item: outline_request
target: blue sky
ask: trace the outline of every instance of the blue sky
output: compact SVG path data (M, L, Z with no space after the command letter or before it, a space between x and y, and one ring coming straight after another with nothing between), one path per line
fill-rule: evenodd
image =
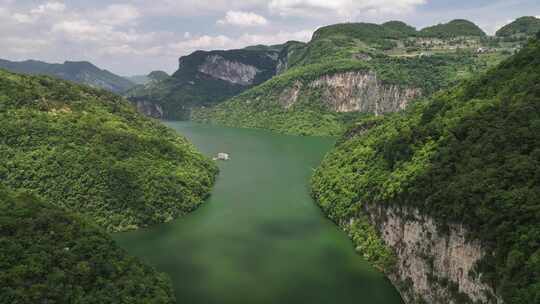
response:
M0 58L15 60L36 59L51 62L62 62L66 60L86 60L120 75L144 74L157 69L173 72L177 67L179 57L200 49L230 49L256 44L276 44L291 40L309 40L313 31L320 26L346 21L381 22L392 20L402 20L418 28L459 18L470 19L490 33L520 16L540 16L540 0L462 0L447 1L435 0L203 0L153 0L111 1L97 0L91 1L75 0L71 1L53 0L0 0Z

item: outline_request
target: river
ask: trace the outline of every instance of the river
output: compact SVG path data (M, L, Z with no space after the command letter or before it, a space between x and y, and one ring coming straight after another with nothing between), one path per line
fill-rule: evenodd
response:
M199 304L288 304L331 304L402 304L398 293L385 277L356 254L348 237L320 211L309 195L309 179L312 172L335 141L330 138L303 137L279 135L260 130L238 129L196 124L189 122L167 122L166 124L191 140L198 149L209 156L222 152L229 152L232 160L218 163L221 171L211 197L201 208L191 214L171 222L150 228L115 235L115 240L130 253L168 274L172 279L178 303Z

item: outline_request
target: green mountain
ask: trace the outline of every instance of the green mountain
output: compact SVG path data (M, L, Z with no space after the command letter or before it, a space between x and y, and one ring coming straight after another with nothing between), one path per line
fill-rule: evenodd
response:
M212 108L194 110L193 118L198 121L238 127L263 128L285 133L311 135L337 135L344 131L346 125L361 116L382 114L401 110L414 100L433 93L492 65L506 56L499 52L478 55L477 50L484 43L481 36L461 40L449 39L427 39L411 27L401 22L393 21L381 25L365 23L347 23L318 28L309 44L290 44L283 49L279 63L279 75L227 101ZM458 28L463 21L449 23Z
M405 23L400 21L391 21L381 24L384 28L405 34L408 36L414 36L418 34L416 28Z
M534 36L536 33L540 32L540 19L535 17L529 16L525 16L527 17L522 17L517 19L511 23L503 27L496 32L496 36L500 37L525 36L526 37Z
M125 77L126 78L134 83L138 85L144 85L153 82L161 81L166 79L170 76L166 72L157 70L158 71L153 71L147 75L140 75Z
M159 123L141 116L127 101L117 95L45 76L31 76L15 74L0 70L0 148L0 182L13 189L29 189L60 208L78 213L109 231L121 231L168 221L193 210L206 198L213 183L217 168L211 161L199 154L187 140Z
M122 93L133 87L134 83L122 77L116 75L106 70L102 70L88 62L75 62L67 61L62 64L53 64L32 60L17 62L9 61L0 59L0 68L13 72L34 75L47 75L74 82L87 85L96 88L101 88L116 93Z
M325 213L350 234L361 254L385 270L408 303L536 303L540 297L540 180L538 172L540 163L540 41L534 40L517 54L483 75L414 105L403 112L384 117L366 119L348 131L335 148L325 159L312 178L313 195Z
M240 93L247 89L263 82L275 75L278 58L281 51L281 47L263 47L259 46L238 50L205 52L199 51L179 59L179 69L171 76L156 82L153 81L144 85L136 86L125 94L127 98L136 104L143 113L160 118L185 120L190 118L192 107L206 107L211 106Z
M135 75L133 76L126 76L124 77L136 85L143 85L149 82L150 80L148 77L148 75Z
M457 19L444 24L440 24L422 29L419 34L425 37L450 38L468 36L485 37L486 33L475 24L467 20Z
M1 303L169 303L176 303L170 280L166 276L143 264L139 260L129 256L121 249L117 247L109 235L80 217L70 214L27 193L11 193L0 187L0 269Z

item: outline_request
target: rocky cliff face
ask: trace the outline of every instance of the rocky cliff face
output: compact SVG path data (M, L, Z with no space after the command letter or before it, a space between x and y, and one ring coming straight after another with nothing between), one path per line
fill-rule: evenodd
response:
M371 223L376 227L385 244L394 251L397 261L394 269L388 274L390 279L398 289L406 303L450 303L454 304L475 303L502 303L501 299L496 297L493 288L480 281L482 276L474 272L475 266L487 253L480 242L467 239L467 229L461 225L453 224L444 227L438 226L433 218L421 214L416 210L394 207L366 207L366 211L370 218Z
M199 66L199 72L209 75L215 78L220 79L235 84L246 86L252 85L256 76L261 71L254 66L235 61L228 60L219 55L211 55L206 58L203 64Z
M157 104L147 101L142 101L140 100L135 102L136 107L138 111L139 112L147 116L155 118L159 118L159 119L164 117L164 112L161 106Z
M421 90L416 88L403 88L397 85L386 84L379 80L376 74L372 72L348 72L331 75L325 75L307 85L297 82L290 88L283 91L279 99L281 103L284 107L288 108L295 104L302 89L320 90L323 103L327 104L331 110L342 113L349 112L356 112L373 113L376 115L402 110L407 106L410 101L421 96L422 94Z

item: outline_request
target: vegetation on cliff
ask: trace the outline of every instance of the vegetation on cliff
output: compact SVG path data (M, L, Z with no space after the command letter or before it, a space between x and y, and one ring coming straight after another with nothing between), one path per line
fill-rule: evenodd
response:
M363 23L338 24L321 28L314 33L312 41L305 45L294 44L293 53L283 57L287 59L287 70L264 83L211 108L197 109L193 112L193 120L238 127L263 128L284 133L308 135L340 135L349 123L370 113L337 113L328 106L333 101L323 100L320 90L309 87L309 83L323 76L355 71L374 72L383 85L397 86L402 89L420 90L424 97L487 68L490 61L470 50L444 53L409 55L404 51L398 56L386 54L384 50L397 48L399 39L416 36L416 30L404 23L393 21L382 25ZM286 91L297 88L301 84L302 88L295 103L284 101ZM491 60L497 62L500 57L495 54Z
M141 116L122 98L101 90L97 90L44 76L26 76L0 71L0 156L0 182L14 189L27 189L35 192L51 203L65 210L80 213L108 231L119 231L145 226L170 220L196 208L208 194L213 183L217 168L211 161L199 154L187 140L159 123Z
M79 217L61 210L57 207L47 203L28 193L13 193L0 186L0 303L160 303L174 303L175 299L171 284L166 276L143 264L137 259L127 256L125 252L117 247L107 233Z
M313 195L326 214L340 224L362 213L362 206L366 204L396 205L413 207L437 219L441 224L460 223L468 227L472 238L480 240L489 251L480 262L473 276L481 273L481 280L493 287L506 303L521 304L538 302L540 298L540 179L538 172L540 164L540 42L536 39L514 56L486 74L448 91L437 94L428 100L419 102L402 113L390 115L381 120L363 122L347 135L325 159L312 178Z

